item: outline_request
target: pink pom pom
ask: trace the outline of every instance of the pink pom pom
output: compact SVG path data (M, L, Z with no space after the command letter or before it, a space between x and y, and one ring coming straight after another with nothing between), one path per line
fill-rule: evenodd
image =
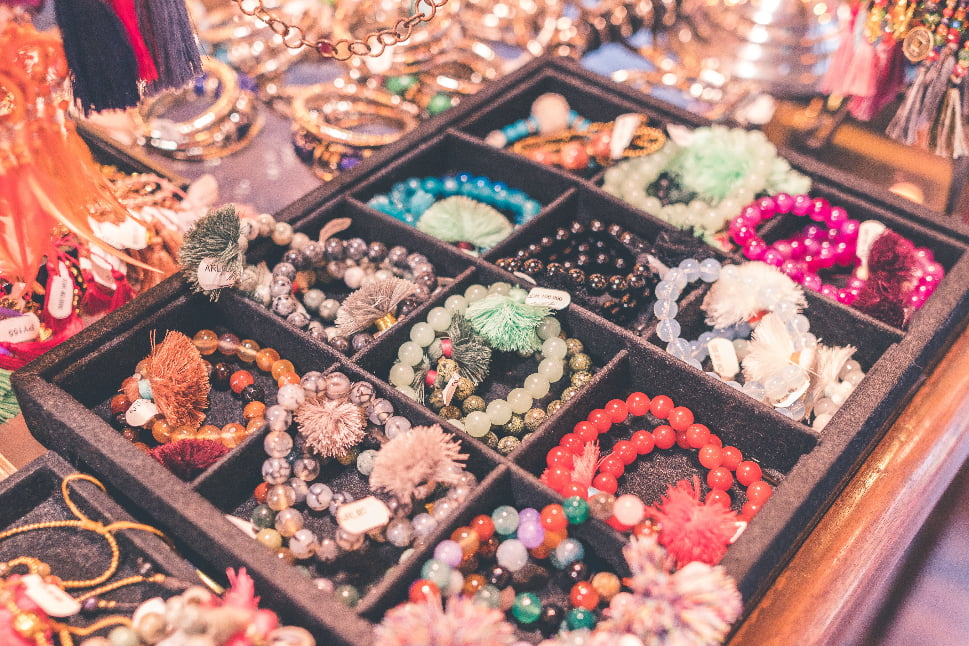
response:
M675 559L678 567L697 561L713 565L721 560L737 528L737 514L721 504L704 504L701 500L700 480L695 476L693 481L682 480L670 487L661 502L650 509L650 516L661 525L659 541Z

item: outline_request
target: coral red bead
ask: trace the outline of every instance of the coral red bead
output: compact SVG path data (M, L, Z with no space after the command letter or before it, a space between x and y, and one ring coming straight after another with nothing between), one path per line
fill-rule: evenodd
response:
M569 469L561 466L555 466L550 468L543 474L547 485L554 490L561 493L566 486L572 481L572 474Z
M761 480L762 476L762 472L761 468L757 463L750 461L742 461L737 466L735 472L737 481L743 486L747 486L756 481Z
M607 473L600 473L593 479L593 487L606 493L615 494L618 488L618 483L615 477Z
M411 584L408 591L409 600L413 603L419 603L435 597L440 598L440 591L437 585L426 579L418 579Z
M614 445L612 453L622 462L624 466L628 466L634 462L638 455L637 450L632 441L626 440L621 440Z
M617 479L623 475L625 470L623 462L612 453L601 460L599 468L599 472L611 475Z
M650 411L653 416L659 419L666 419L674 407L673 401L668 397L664 395L658 395L651 400L650 407Z
M645 430L638 430L632 436L631 440L639 455L644 455L650 453L653 449L655 445L653 434Z
M254 493L254 497L256 501L260 504L265 504L267 497L269 484L264 482L256 486Z
M608 402L605 407L605 410L609 415L613 423L623 423L627 418L629 413L627 405L623 400L617 399L613 399Z
M552 448L548 453L546 457L546 462L549 467L554 467L558 466L566 468L570 468L573 463L573 455L568 449L558 446Z
M720 437L711 433L706 443L713 445L717 447L723 447L723 443Z
M770 484L760 480L748 484L746 492L748 501L749 502L759 505L763 505L771 497L773 490Z
M543 527L548 531L559 531L566 528L568 524L568 519L565 514L562 506L558 504L549 504L541 512L540 516Z
M578 581L572 588L570 592L570 602L573 607L591 610L595 609L599 603L599 594L589 581Z
M711 434L709 428L702 424L691 424L686 431L687 438L691 448L699 449L708 444Z
M560 440L559 445L574 454L581 454L586 443L584 440L574 433L566 433Z
M731 446L725 446L722 450L723 460L721 466L731 470L736 469L740 462L744 460L741 451L735 447Z
M726 491L733 485L733 477L730 471L723 467L717 467L710 470L707 475L707 482L711 489L714 489Z
M595 428L598 433L605 433L612 427L612 419L608 412L603 409L595 409L589 413L587 419Z
M560 493L565 498L576 496L584 499L588 498L589 493L587 487L575 482L570 482L564 487Z
M669 425L662 425L654 428L652 435L653 435L656 448L663 449L670 449L676 442L676 433Z
M708 444L701 448L698 453L698 458L701 465L706 468L709 469L720 467L722 462L722 450L718 447L712 444Z
M573 429L573 433L579 437L584 443L594 442L598 437L598 432L595 426L590 421L582 421L577 423Z
M112 415L118 415L126 412L131 405L131 403L124 393L119 393L112 397L110 404L110 411Z
M742 506L740 515L742 520L748 521L752 520L761 509L761 505L758 505L749 501Z
M688 408L681 406L677 406L670 411L668 417L668 422L676 431L686 431L694 421L694 415Z
M686 449L690 449L691 447L689 442L685 431L674 431L676 435L676 444L681 448Z
M495 530L492 518L488 515L478 515L472 519L469 525L477 534L480 542L488 541L494 534L494 530Z
M235 394L240 394L245 387L254 383L254 378L252 374L244 370L238 370L231 375L229 383L231 389Z
M643 416L649 411L650 405L650 398L645 394L641 392L634 392L627 397L626 402L629 413L634 416Z
M707 494L706 500L706 504L721 504L728 508L731 506L731 496L725 491L714 489Z

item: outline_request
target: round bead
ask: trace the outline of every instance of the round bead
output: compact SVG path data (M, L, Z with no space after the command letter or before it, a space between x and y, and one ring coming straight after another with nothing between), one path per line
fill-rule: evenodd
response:
M574 608L584 608L588 610L593 610L599 605L599 594L590 582L584 581L580 581L575 583L570 591L570 602Z
M537 594L530 592L524 592L516 595L512 608L512 612L515 618L523 624L528 625L536 622L540 618L542 608L540 599Z
M565 499L562 506L566 518L569 524L576 525L584 523L588 518L590 510L587 501L578 496L572 496Z
M554 552L556 559L560 566L564 567L576 561L582 560L586 554L582 543L575 539L570 538L566 538L559 543Z
M481 438L489 433L493 422L487 413L479 411L473 411L467 415L464 421L464 428L467 433L473 437Z
M587 629L591 629L595 627L596 621L595 616L593 612L584 608L572 608L568 613L566 621L570 629L574 630Z
M613 506L613 513L616 519L624 525L631 526L635 525L642 521L645 516L646 511L645 506L640 498L631 494L625 494L617 498Z
M507 505L503 505L495 509L492 513L491 517L494 525L494 529L496 533L502 536L507 536L513 533L517 529L519 521L518 511L513 507Z
M761 468L756 462L748 461L742 461L737 466L735 470L736 480L743 486L748 486L757 481L761 480L763 474Z
M510 420L513 412L507 401L499 399L488 402L486 412L492 424L498 426L502 426Z

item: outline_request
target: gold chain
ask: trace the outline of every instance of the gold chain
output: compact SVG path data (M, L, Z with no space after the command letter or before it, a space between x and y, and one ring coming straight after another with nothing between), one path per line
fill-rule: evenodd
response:
M334 41L323 39L312 41L306 39L306 34L302 27L290 24L272 14L264 5L262 0L233 0L239 7L243 14L256 18L267 24L274 33L281 37L283 44L290 49L298 49L305 46L315 49L320 56L344 62L354 56L380 57L387 48L403 42L410 38L415 27L421 23L428 22L436 16L438 9L446 5L449 0L416 0L415 8L425 6L427 11L419 11L407 17L399 19L393 27L369 33L362 39L352 39L344 38Z

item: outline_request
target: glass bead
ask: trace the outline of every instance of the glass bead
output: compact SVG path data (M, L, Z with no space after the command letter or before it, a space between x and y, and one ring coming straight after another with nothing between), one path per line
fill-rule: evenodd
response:
M267 528L259 531L256 535L256 540L260 543L269 548L275 550L282 547L282 537L279 532L272 528Z
M495 509L491 515L495 530L499 535L506 536L510 535L518 528L519 518L518 512L515 508L508 505L503 505Z
M272 229L271 236L274 243L280 246L288 246L292 241L294 233L293 230L292 225L286 222L276 222Z
M438 523L429 513L419 513L411 521L415 536L421 538L426 538L437 529Z
M568 612L566 621L568 626L571 630L590 629L594 628L596 624L595 614L590 610L583 608L573 608Z
M626 494L616 498L613 508L613 514L620 523L627 526L633 526L642 521L645 515L645 506L640 498L631 494Z
M548 395L550 388L550 382L543 376L537 373L533 373L526 378L523 384L523 388L529 395L535 399L541 399Z
M447 298L444 303L444 308L453 314L455 313L464 314L468 306L468 301L464 296L456 294Z
M329 538L322 538L319 542L316 549L316 555L319 560L326 563L333 562L339 555L339 547L333 539Z
M657 299L666 300L676 300L679 296L680 292L673 283L667 280L661 280L655 287L654 292Z
M527 564L529 556L526 546L519 539L507 539L499 545L496 555L498 564L512 572L518 572Z
M557 338L561 332L561 323L554 317L549 316L543 319L536 329L536 333L541 340L544 341L551 338Z
M351 385L348 395L348 400L352 403L359 406L368 406L374 397L375 389L373 385L366 381L357 381Z
M585 551L581 542L572 538L565 538L555 547L554 555L560 569L565 567L572 563L582 560L585 555Z
M297 477L293 477L288 480L286 484L293 488L295 495L295 505L302 505L305 501L308 491L308 485L306 481Z
M788 392L788 388L783 378L779 375L772 375L765 380L764 385L766 397L771 400L776 400L781 398Z
M389 378L390 383L396 386L410 386L414 380L415 376L415 372L412 366L404 363L395 363L390 371Z
M512 609L512 613L517 620L523 624L528 625L536 622L540 617L542 608L540 599L537 594L530 592L524 592L516 595Z
M488 295L488 289L483 285L475 284L468 287L465 292L464 296L468 303L473 303L482 299Z
M511 406L504 400L498 399L488 403L486 410L487 415L490 419L492 424L496 426L502 426L507 423L513 413Z
M412 327L410 333L410 339L419 346L423 348L429 346L435 339L434 329L428 324L423 322L419 322Z
M413 539L414 533L412 526L411 521L406 518L395 518L386 526L386 535L388 542L397 547L405 547L409 545Z
M333 372L325 376L325 396L332 401L341 400L347 397L351 389L351 380L343 372Z
M720 277L721 269L721 263L717 260L713 258L709 258L700 262L699 267L699 278L705 282L710 283L715 282Z
M341 527L337 529L334 539L338 546L345 551L356 551L362 547L366 539L365 534L354 534Z
M368 417L371 423L379 426L384 424L388 419L394 415L394 406L389 400L381 398L373 400L368 413Z
M500 592L498 588L491 584L487 584L480 588L473 596L473 600L476 604L480 604L486 607L498 609L500 602Z
M568 349L565 341L557 337L551 337L543 342L541 350L542 355L547 359L560 360L564 360L567 355Z
M427 322L434 331L441 332L447 330L451 322L451 313L443 307L433 307L428 313L427 318Z
M273 510L278 512L290 507L295 503L295 492L292 487L286 484L275 484L268 489L266 499L266 504Z
M590 514L595 518L601 520L606 520L613 515L613 510L615 499L613 495L600 491L591 496L588 501Z
M480 411L475 411L468 414L464 421L464 427L466 432L473 437L482 438L490 432L491 426L491 420L488 414Z
M303 528L303 515L297 510L291 507L280 511L276 515L274 523L274 527L279 534L284 537L290 537L298 531Z
M660 319L656 331L657 336L663 341L668 343L673 341L680 336L681 328L679 322L672 318Z
M518 540L528 549L533 549L542 545L545 538L545 531L541 524L537 521L529 522L524 522L520 521L516 535Z
M340 491L333 494L328 509L331 515L335 516L339 508L343 505L353 501L353 495L345 491Z
M377 453L378 452L372 449L362 451L357 457L356 464L357 470L364 476L369 477L373 470Z
M529 410L532 406L533 398L524 388L515 388L507 395L506 400L513 413L519 414L523 414Z
M446 520L457 508L457 504L453 501L446 498L443 498L436 501L433 505L430 513L433 518L440 523Z
M384 432L388 439L392 439L403 433L409 431L412 427L411 421L402 416L396 415L388 418L384 424Z
M268 505L260 504L255 507L251 513L250 517L250 521L253 527L260 530L274 526L275 518L275 513Z
M403 365L410 366L414 366L420 363L424 356L424 351L422 347L413 341L407 341L401 345L398 351L398 358Z
M348 584L344 584L334 588L334 597L343 604L348 607L354 607L359 603L360 597L360 592L353 586Z
M444 540L437 545L434 550L434 559L440 561L453 568L457 568L460 564L464 556L463 551L458 543L453 540Z
M439 560L432 558L425 562L421 570L421 577L432 582L443 590L450 582L451 567Z
M678 313L678 306L676 302L672 300L658 300L654 305L653 311L656 317L660 319L668 319L675 318Z
M554 383L559 381L563 377L565 364L562 360L546 358L539 363L536 374L540 375L550 383Z
M205 356L213 354L218 348L219 337L213 330L203 329L196 333L193 337L193 343L202 355Z

